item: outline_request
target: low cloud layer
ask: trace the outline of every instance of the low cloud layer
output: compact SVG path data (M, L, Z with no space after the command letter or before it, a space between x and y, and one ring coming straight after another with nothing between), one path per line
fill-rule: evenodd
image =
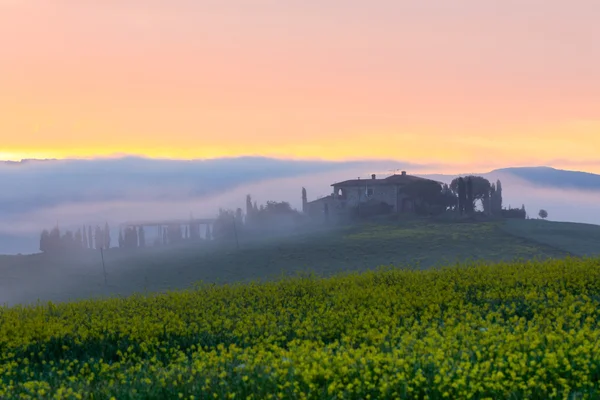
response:
M185 219L192 214L196 217L214 217L220 208L244 208L246 195L250 193L260 205L268 200L287 201L295 208L301 208L301 187L307 188L309 200L330 194L332 183L371 174L388 175L398 168L414 174L429 174L441 166L419 165L390 161L331 162L278 160L263 158L242 158L199 161L179 161L123 158L98 160L37 161L18 164L0 164L0 254L30 253L37 251L39 234L42 229L53 227L58 223L61 228L70 228L86 225L101 225L107 222L115 229L122 223L130 220ZM600 223L600 191L572 189L556 186L540 186L507 171L488 175L493 180L499 178L503 180L505 205L519 206L524 203L530 215L535 217L540 208L546 209L551 220ZM437 180L449 182L455 175L434 175Z
M286 200L299 208L301 187L305 186L314 197L328 194L332 182L350 177L363 176L373 171L403 168L426 171L432 167L394 161L352 161L344 162L283 160L255 157L185 161L132 158L88 160L33 161L0 164L0 253L29 253L37 250L37 238L41 230L57 225L69 229L83 225L100 225L107 221L113 227L127 221L170 218L207 217L215 216L220 208L244 207L246 194L251 194L260 204L270 200Z

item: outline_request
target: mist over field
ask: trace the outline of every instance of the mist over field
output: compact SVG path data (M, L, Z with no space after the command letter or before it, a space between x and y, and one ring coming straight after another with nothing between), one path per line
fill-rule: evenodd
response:
M429 175L440 169L440 165L420 165L391 161L360 161L346 162L300 161L245 157L199 161L181 161L129 158L89 160L37 161L0 164L0 254L34 253L38 251L40 231L58 225L62 229L76 229L84 225L103 225L107 221L116 236L119 223L135 220L184 219L191 217L215 217L220 208L245 208L245 195L250 194L260 205L270 200L289 202L295 208L301 209L301 188L306 187L309 201L330 194L332 183L359 177L367 179L372 172L382 176L390 175L395 170L407 170L408 174L424 175L443 182L450 182L456 175ZM540 170L533 176L509 170L500 170L489 174L485 171L474 172L494 181L499 178L503 184L504 206L520 207L524 203L530 217L536 217L540 207L548 211L550 220L600 224L600 176L588 174L582 188L551 179L540 179Z

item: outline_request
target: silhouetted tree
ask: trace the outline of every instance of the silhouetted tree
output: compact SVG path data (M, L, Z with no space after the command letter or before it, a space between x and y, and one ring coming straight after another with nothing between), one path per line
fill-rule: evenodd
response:
M445 207L445 210L449 210L448 209L452 210L457 208L458 206L458 200L457 196L453 193L448 184L444 184L442 187L441 196L442 194L442 203Z
M490 194L491 183L483 177L470 175L466 177L460 177L456 178L451 182L450 187L451 190L459 196L459 209L465 211L470 210L474 210L476 202L480 199L484 204L486 199ZM472 201L473 205L472 207L465 203L470 194L467 184L469 178L471 179L472 191ZM465 191L464 195L465 205L462 204L460 183L461 179L465 185L464 189Z
M61 249L64 250L72 250L76 247L76 243L75 238L72 231L68 230L67 230L61 239Z
M51 244L50 233L46 230L44 229L41 234L40 239L40 251L46 253L50 251L51 251Z
M111 244L111 240L110 229L108 224L106 221L103 233L104 234L104 238L103 245L105 249L109 249Z
M548 212L546 210L542 209L541 208L538 214L540 218L545 219L548 217Z
M217 217L213 225L212 234L215 240L226 239L232 239L235 237L236 221L236 215L234 211L228 210L220 209Z
M81 230L81 228L80 228L76 231L75 236L75 244L77 248L83 248L83 240Z
M302 211L303 213L307 213L308 211L308 207L307 192L305 188L303 186L302 189Z
M450 201L446 194L443 191L443 185L437 182L430 180L419 180L408 184L403 188L403 192L415 201L416 209L414 210L421 214L426 214L443 212L447 208Z
M246 216L245 223L249 225L253 223L254 211L254 209L251 196L249 193L246 197Z
M494 204L494 210L495 212L500 213L502 209L503 198L502 197L502 185L500 180L498 179L496 183L496 188Z
M235 223L237 224L238 228L243 226L244 222L244 220L243 213L241 208L237 208L236 210Z
M459 211L461 215L466 211L466 204L467 200L466 187L464 179L462 177L458 177L456 181L456 189L455 189L458 195L458 205ZM453 180L451 184L452 188L455 181Z
M206 225L205 238L207 240L211 240L213 236L212 235L211 225L209 224Z
M118 244L119 248L123 248L124 246L124 239L122 230L120 228L119 233L118 240Z
M473 187L473 182L472 177L468 176L466 180L466 212L469 213L473 213L474 211L474 203L475 201Z
M105 238L103 230L98 226L95 229L94 240L95 238L95 249L98 250L102 248L104 248L104 238Z
M139 247L143 247L142 248L146 247L145 232L145 231L142 225L138 229L138 239L137 237Z
M55 252L60 250L61 248L61 238L60 231L58 227L54 227L50 232L48 246L49 244L49 250Z
M168 242L172 244L172 243L176 243L181 241L183 238L181 227L181 225L177 224L172 224L168 226Z
M130 226L125 229L123 236L123 246L124 248L133 249L137 248L139 245L138 234L138 230L136 227Z
M196 222L192 222L190 226L190 233L189 235L190 239L194 240L198 240L200 237L200 224Z
M488 214L496 214L495 208L495 204L497 196L496 192L496 188L494 183L491 183L490 189L490 193L488 199L488 200L484 205L484 211Z
M82 231L82 247L85 249L89 248L89 244L87 234L87 230L84 224Z
M89 249L93 249L94 247L94 242L92 233L92 229L91 225L89 226L88 227L88 247Z

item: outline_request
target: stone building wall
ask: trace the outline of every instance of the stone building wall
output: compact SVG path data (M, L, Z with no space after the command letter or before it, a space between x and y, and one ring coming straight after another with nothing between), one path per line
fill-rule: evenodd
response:
M394 211L396 211L397 193L397 188L393 185L371 185L370 187L366 179L364 185L339 188L335 188L334 195L341 195L341 200L346 202L348 207L354 207L363 202L368 200L386 203L394 207ZM372 195L366 196L365 192L370 189L372 191Z

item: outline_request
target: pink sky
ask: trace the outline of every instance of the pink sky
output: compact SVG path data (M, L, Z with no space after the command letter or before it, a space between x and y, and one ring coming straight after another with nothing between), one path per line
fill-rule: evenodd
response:
M354 158L392 158L416 162L439 162L493 167L542 164L600 172L600 4L597 0L443 1L341 1L79 0L0 0L0 158L98 156L122 153L162 157L189 158L255 154L301 158L349 159Z

